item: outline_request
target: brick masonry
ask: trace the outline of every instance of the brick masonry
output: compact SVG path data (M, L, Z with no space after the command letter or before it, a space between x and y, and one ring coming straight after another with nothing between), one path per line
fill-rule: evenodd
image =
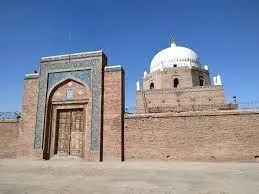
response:
M103 114L104 118L103 129L103 152L104 160L118 160L116 161L123 160L123 151L122 153L123 145L123 132L124 110L124 73L122 69L118 69L116 72L109 68L106 67L104 77L104 110Z
M223 111L187 113L165 113L130 115L125 116L125 160L174 160L197 161L233 161L252 160L259 156L259 112Z
M136 98L136 113L153 112L179 112L190 111L213 110L213 109L220 110L225 109L226 106L228 106L225 101L224 90L222 86L215 86L211 85L210 74L208 70L197 67L172 67L168 68L164 68L161 72L160 70L152 72L144 77L143 84L143 90L137 91ZM173 84L175 79L178 79L178 85ZM153 83L154 88L150 87Z
M17 154L17 150L18 144L17 140L19 136L19 130L20 124L19 120L0 120L0 158L16 158Z
M37 75L36 76L30 77L25 78L24 83L24 91L22 108L21 125L20 129L19 130L19 134L18 143L19 141L18 157L35 157L34 142L35 131L36 121L37 106L38 98L38 91L39 79Z
M198 108L207 109L205 108L211 109L226 105L225 100L224 91L221 86L214 87L216 86L207 86L205 87L179 88L174 89L154 90L150 90L144 91L146 100L147 108L158 107L161 109L164 107L173 107L174 111L178 110L188 111L193 110L193 107ZM137 113L143 113L144 109L143 98L143 93L139 91L136 94L136 109Z
M150 89L150 85L153 81L154 85L154 89L169 89L174 87L173 80L176 78L180 79L179 80L179 87L183 88L188 87L192 87L199 86L199 83L200 77L203 77L205 87L206 86L211 85L209 71L201 68L193 67L192 68L186 67L175 67L171 68L164 68L163 71L156 71L149 74L144 78L143 84L143 88L144 90L148 90Z

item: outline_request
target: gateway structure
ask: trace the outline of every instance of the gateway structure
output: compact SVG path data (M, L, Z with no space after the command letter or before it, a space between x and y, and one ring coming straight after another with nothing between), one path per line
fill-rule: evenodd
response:
M40 61L40 73L31 74L25 75L25 83L22 114L22 126L20 132L20 138L22 146L17 154L24 155L37 156L46 159L61 157L77 157L89 160L93 160L97 161L110 158L124 158L121 155L121 132L123 131L124 103L124 74L121 66L107 66L107 61L106 57L102 51L90 52L44 57Z

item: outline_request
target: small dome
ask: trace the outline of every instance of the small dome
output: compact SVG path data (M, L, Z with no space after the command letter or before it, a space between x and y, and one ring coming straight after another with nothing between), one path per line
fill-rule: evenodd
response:
M192 67L200 67L198 55L192 50L188 48L179 46L176 45L174 41L172 41L171 46L171 47L165 49L156 54L153 58L151 62L150 69L150 73L159 70L163 70L163 68L170 67L175 67L186 66L191 68Z

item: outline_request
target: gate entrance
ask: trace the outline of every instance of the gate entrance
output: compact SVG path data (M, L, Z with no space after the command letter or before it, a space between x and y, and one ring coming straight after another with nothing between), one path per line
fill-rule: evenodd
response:
M57 120L56 129L54 154L67 155L71 155L75 156L82 157L83 144L83 140L84 118L84 113L83 109L61 109L57 110Z

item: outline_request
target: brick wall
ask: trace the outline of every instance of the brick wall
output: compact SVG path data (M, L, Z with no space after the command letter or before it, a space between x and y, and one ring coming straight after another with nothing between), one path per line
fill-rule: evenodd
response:
M193 86L199 86L200 84L200 76L202 76L204 81L204 85L206 86L211 85L210 76L210 74L208 70L197 68L195 68L195 67L191 69L192 81Z
M218 108L218 105L225 105L225 101L224 90L220 87L215 87L210 86L206 87L196 87L179 89L161 90L153 90L145 91L145 95L147 107L167 107L165 108L172 107L180 111L189 111L193 110L193 107L198 109L198 108L207 109L211 109ZM137 92L136 97L136 109L137 113L143 112L143 98L141 92Z
M17 152L17 142L19 134L19 127L20 125L19 120L0 120L0 158L16 158Z
M24 81L24 91L22 109L21 123L21 127L19 133L19 140L18 157L30 157L34 156L34 139L36 120L37 103L38 97L38 77L34 77L36 78L26 78Z
M110 67L106 67L104 77L104 99L103 122L103 157L104 161L107 160L113 160L120 161L123 157L123 153L120 151L123 147L122 137L123 135L124 99L124 73L122 69L114 70Z
M173 67L171 68L166 68L165 67L163 71L156 71L151 73L146 77L144 78L143 87L144 90L149 90L150 88L150 83L153 82L155 87L153 88L156 89L169 89L174 87L173 81L175 77L179 79L179 87L183 88L188 87L199 86L199 77L202 76L204 80L204 85L209 86L207 85L211 85L210 79L210 75L208 70L203 69L195 67L190 68L188 67Z
M259 112L222 111L216 112L184 113L161 113L141 115L129 115L125 116L125 160L174 160L197 161L229 161L254 160L256 156L259 156Z

